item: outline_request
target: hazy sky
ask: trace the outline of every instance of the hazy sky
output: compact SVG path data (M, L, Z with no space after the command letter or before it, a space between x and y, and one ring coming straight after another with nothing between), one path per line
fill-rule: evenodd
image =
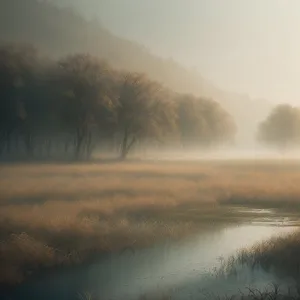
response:
M90 15L99 16L104 24L114 32L138 41L144 44L154 52L168 57L172 57L190 67L196 67L203 76L212 80L221 87L234 91L246 93L255 97L264 97L272 101L300 103L300 0L294 0L81 0L63 0L67 2L78 2L82 9Z

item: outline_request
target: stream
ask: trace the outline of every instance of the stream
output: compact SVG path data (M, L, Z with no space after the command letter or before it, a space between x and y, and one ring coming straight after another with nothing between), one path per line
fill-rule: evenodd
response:
M68 300L79 299L77 292L89 292L96 299L114 299L118 300L137 299L144 295L149 295L157 293L169 293L173 299L189 299L197 297L206 289L225 291L221 282L216 283L217 279L210 276L214 269L219 267L222 261L242 248L251 246L256 243L270 238L275 235L286 234L296 229L293 223L289 224L287 219L285 225L271 217L267 221L264 219L256 223L237 226L231 226L205 232L191 238L182 240L178 242L164 242L147 249L137 250L135 252L127 251L121 255L117 254L112 255L106 259L91 265L62 272L55 275L44 276L31 282L24 283L18 287L8 299L19 299ZM275 280L272 275L260 271L256 276L246 275L242 282L243 285L256 283L262 285L267 284ZM232 287L238 292L239 286ZM228 292L234 292L231 286Z

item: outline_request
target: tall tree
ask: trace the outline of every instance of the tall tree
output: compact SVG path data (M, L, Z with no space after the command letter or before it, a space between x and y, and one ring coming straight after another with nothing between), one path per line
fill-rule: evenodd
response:
M9 151L10 149L11 136L17 131L23 136L27 151L30 155L32 152L32 133L35 126L35 116L33 112L38 109L35 95L37 79L40 70L39 59L36 49L30 46L23 44L11 44L0 47L0 130L2 146L5 142Z
M107 125L111 120L114 107L114 100L109 96L113 94L110 91L111 85L108 66L88 55L83 54L79 54L67 57L59 62L61 70L61 86L63 93L62 116L68 129L75 135L75 157L78 158L86 153L88 157L91 153L92 141L93 133L99 129L99 125L103 127Z
M161 85L156 82L149 80L145 75L137 73L126 73L121 76L121 82L119 95L118 118L118 124L119 130L122 134L121 151L120 157L124 160L137 141L140 141L146 138L158 141L162 141L164 134L174 126L176 117L174 106L169 97L168 93Z

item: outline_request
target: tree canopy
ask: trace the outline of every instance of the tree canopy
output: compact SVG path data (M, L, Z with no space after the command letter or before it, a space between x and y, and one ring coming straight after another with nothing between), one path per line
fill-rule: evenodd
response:
M275 107L266 120L261 123L259 127L258 136L258 140L263 143L284 150L290 147L300 146L300 109L287 104L282 104Z
M123 136L121 148L121 153L122 157L125 157L132 146L138 141L140 141L146 138L148 139L161 140L164 134L165 134L174 127L176 117L174 108L175 108L166 90L158 83L154 81L150 81L145 75L136 73L121 74L121 81L118 100L119 104L117 110L119 131Z
M187 146L191 144L198 146L221 144L232 140L235 134L235 125L231 117L219 104L212 100L174 93L158 82L148 78L145 74L125 71L116 71L108 64L88 54L83 53L68 55L57 60L49 60L41 57L36 49L26 45L11 44L0 46L0 149L2 154L12 153L32 158L65 156L78 159L89 158L94 150L110 143L114 146L114 150L119 152L119 156L124 159L133 148L142 144L167 144L174 135L179 137L178 147L182 145Z
M179 131L182 143L185 147L196 145L211 146L225 142L232 142L236 133L236 126L231 117L217 102L204 98L197 98L192 95L177 95L178 107L178 117Z

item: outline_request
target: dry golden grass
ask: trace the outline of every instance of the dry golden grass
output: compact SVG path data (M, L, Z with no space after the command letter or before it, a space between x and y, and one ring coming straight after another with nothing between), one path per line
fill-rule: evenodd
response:
M119 251L128 246L138 247L152 244L166 237L174 238L189 234L199 229L198 225L205 226L211 222L221 222L240 221L242 216L225 209L227 204L234 204L254 206L300 208L300 164L295 162L221 162L151 162L92 164L64 164L1 165L0 170L0 257L1 273L0 283L20 281L29 274L48 267L82 262L104 252Z
M219 275L224 276L235 276L237 272L236 268L240 269L241 266L249 267L252 269L259 267L268 272L272 272L284 278L293 278L296 282L300 284L300 255L299 257L300 249L300 232L296 231L286 236L279 236L266 241L261 242L248 249L242 249L235 255L229 258L222 266L219 271ZM299 292L300 290L300 285L299 286Z

